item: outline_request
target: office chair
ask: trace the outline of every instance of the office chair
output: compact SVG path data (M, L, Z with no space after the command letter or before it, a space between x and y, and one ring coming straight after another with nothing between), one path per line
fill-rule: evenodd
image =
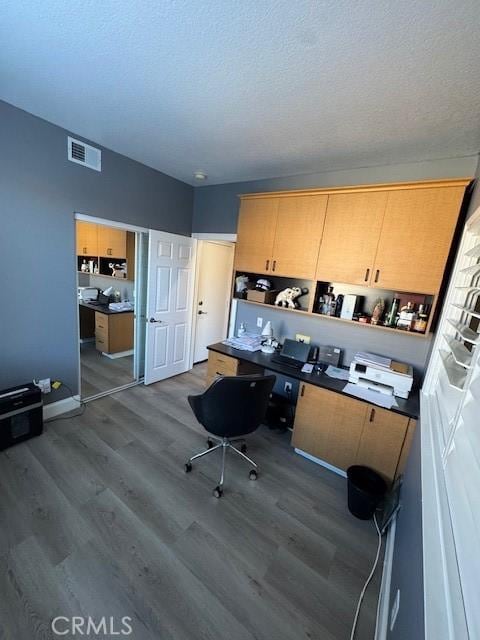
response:
M247 449L244 443L239 450L233 446L233 442L244 441L244 436L256 430L265 417L270 395L276 378L274 375L250 375L246 376L222 377L215 380L203 394L187 397L195 416L199 422L213 438L208 437L206 450L191 457L185 465L185 472L191 472L193 461L221 448L222 454L221 476L219 483L213 491L213 495L218 498L222 497L225 474L225 465L226 453L229 448L253 466L248 476L252 481L257 479L257 464L245 455Z

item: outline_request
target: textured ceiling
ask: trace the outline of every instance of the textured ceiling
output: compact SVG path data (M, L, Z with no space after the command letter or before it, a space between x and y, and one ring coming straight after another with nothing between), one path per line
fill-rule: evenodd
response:
M0 9L0 98L96 142L192 184L192 173L199 168L209 173L208 184L337 169L473 154L480 150L480 25L478 0L371 0L42 0L3 0Z

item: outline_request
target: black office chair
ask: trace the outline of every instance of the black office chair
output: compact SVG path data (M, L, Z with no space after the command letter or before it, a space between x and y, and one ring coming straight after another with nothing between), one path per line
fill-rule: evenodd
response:
M215 380L203 394L188 397L189 403L197 419L213 438L208 437L206 450L190 458L185 465L185 472L191 472L193 460L200 458L220 448L222 449L222 461L220 482L213 491L213 495L218 498L222 497L225 472L225 461L227 449L231 449L243 459L250 463L253 468L250 472L249 477L252 481L257 479L257 464L245 455L247 446L243 443L240 450L233 446L233 442L244 441L244 436L256 430L265 417L270 395L276 379L275 375L250 375L248 376L221 377ZM214 446L213 439L217 442Z

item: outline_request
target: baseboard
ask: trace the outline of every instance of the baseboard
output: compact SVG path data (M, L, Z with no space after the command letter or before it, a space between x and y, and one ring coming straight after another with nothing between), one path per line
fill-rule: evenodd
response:
M345 478L347 477L346 472L306 452L295 447L294 451L298 454L315 463L326 468L331 471Z
M115 359L120 358L132 355L134 355L134 350L133 349L114 353L110 353L102 352L102 355L108 357L106 358Z
M80 396L76 395L76 396L69 397L43 406L43 419L48 420L59 415L80 408Z
M390 610L390 599L391 583L396 530L396 516L392 522L386 533L386 542L383 567L377 612L376 627L374 640L386 640L387 636Z

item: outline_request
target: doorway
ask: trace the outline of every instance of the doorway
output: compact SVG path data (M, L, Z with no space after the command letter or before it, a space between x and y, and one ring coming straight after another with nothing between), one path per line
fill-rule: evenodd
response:
M76 261L77 279L80 395L82 400L90 400L138 383L144 377L145 345L145 325L146 275L148 255L148 232L128 225L77 215L75 220L76 232Z
M214 240L199 240L197 248L197 283L194 308L196 313L196 318L194 334L193 362L197 363L206 360L208 356L207 346L225 339L227 335L233 273L234 243Z

